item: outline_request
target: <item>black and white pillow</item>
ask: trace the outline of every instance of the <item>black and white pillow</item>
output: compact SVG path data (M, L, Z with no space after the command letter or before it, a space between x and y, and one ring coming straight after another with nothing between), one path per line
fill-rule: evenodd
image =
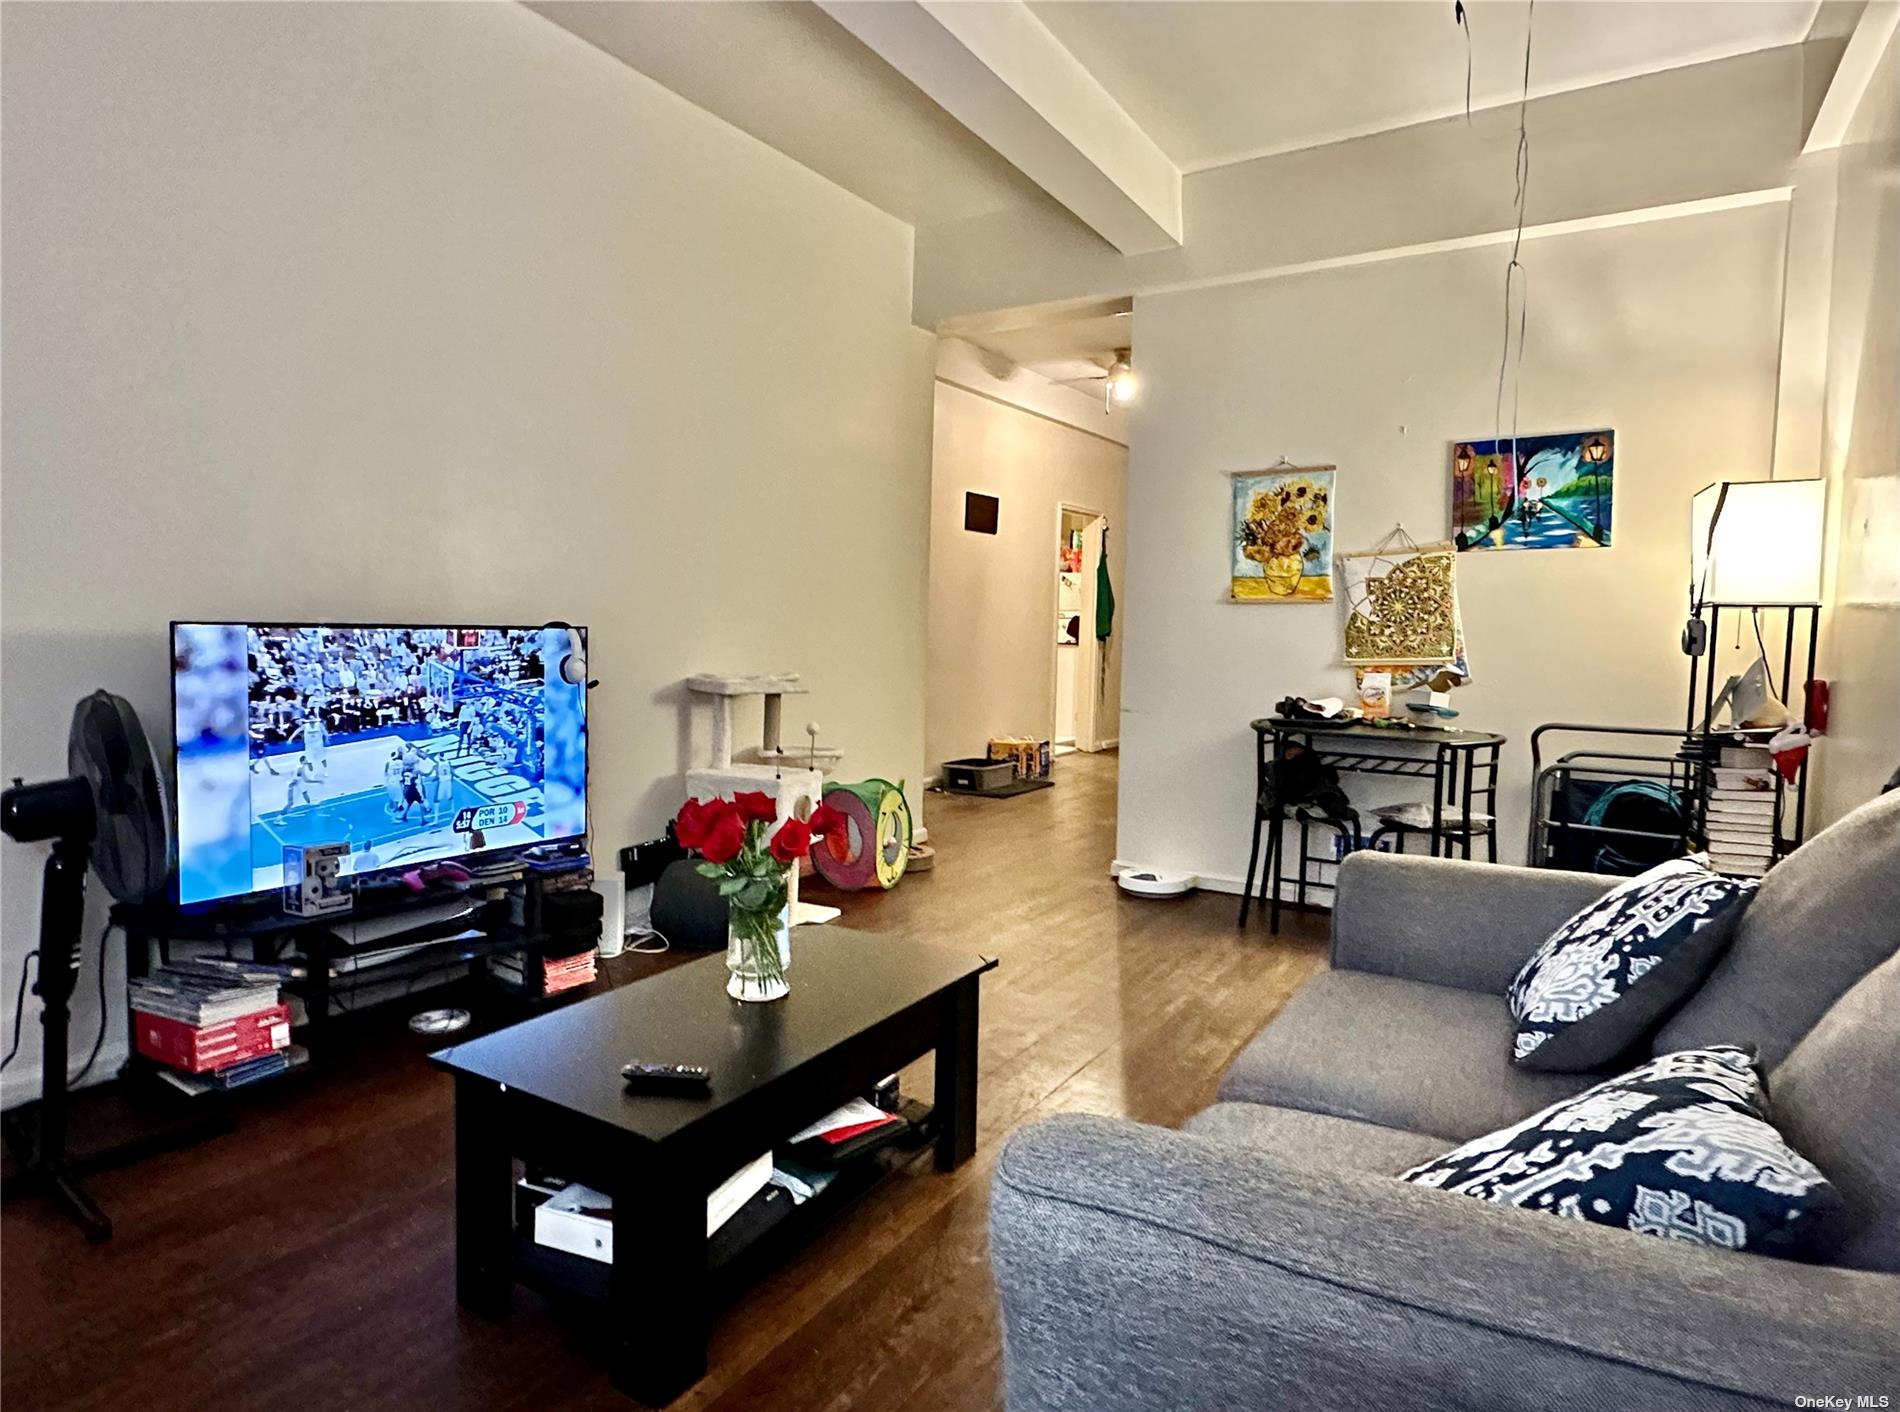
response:
M1697 860L1678 857L1612 889L1561 925L1519 971L1507 995L1517 1026L1513 1062L1527 1069L1585 1072L1614 1062L1700 984L1727 946L1736 920L1758 884L1717 875Z
M1748 1052L1728 1045L1666 1054L1503 1130L1478 1138L1402 1174L1405 1181L1501 1203L1681 1241L1787 1256L1817 1255L1827 1225L1841 1202L1822 1173L1789 1146L1767 1117L1764 1089Z

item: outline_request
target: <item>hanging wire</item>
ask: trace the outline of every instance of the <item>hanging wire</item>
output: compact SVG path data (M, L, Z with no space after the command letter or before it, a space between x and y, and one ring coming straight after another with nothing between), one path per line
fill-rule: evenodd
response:
M1519 405L1528 308L1528 274L1520 260L1530 169L1530 151L1527 126L1528 93L1531 63L1535 0L1529 0L1526 19L1526 36L1515 172L1515 228L1510 260L1506 268L1502 342L1494 414L1494 444L1502 451L1502 404L1507 368L1512 368L1512 293L1516 287L1518 315L1515 360L1512 381L1511 461L1514 479L1521 475L1518 454Z
M1454 0L1455 22L1463 30L1467 52L1467 57L1465 81L1465 117L1468 125L1471 120L1472 75L1473 71L1472 54L1472 38L1469 15L1463 0Z

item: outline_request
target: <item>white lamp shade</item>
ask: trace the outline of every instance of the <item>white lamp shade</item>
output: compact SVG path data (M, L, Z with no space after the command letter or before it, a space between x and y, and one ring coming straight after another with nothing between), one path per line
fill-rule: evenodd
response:
M1692 500L1692 592L1700 603L1727 605L1817 605L1821 600L1825 489L1821 479L1715 483L1698 492Z

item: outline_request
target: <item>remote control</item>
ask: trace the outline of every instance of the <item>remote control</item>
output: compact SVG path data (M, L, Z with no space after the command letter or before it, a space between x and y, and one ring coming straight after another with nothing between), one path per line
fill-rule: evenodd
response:
M709 1089L711 1074L705 1066L635 1061L623 1066L621 1073L629 1089L640 1092L704 1097Z

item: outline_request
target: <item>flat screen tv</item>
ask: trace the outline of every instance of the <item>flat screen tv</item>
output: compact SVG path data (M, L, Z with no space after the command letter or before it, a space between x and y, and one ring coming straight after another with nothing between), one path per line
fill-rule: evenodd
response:
M586 687L562 679L570 644L566 629L527 626L174 623L172 627L178 901L182 905L213 903L281 887L285 845L349 844L348 875L362 876L441 860L583 837L586 830Z

